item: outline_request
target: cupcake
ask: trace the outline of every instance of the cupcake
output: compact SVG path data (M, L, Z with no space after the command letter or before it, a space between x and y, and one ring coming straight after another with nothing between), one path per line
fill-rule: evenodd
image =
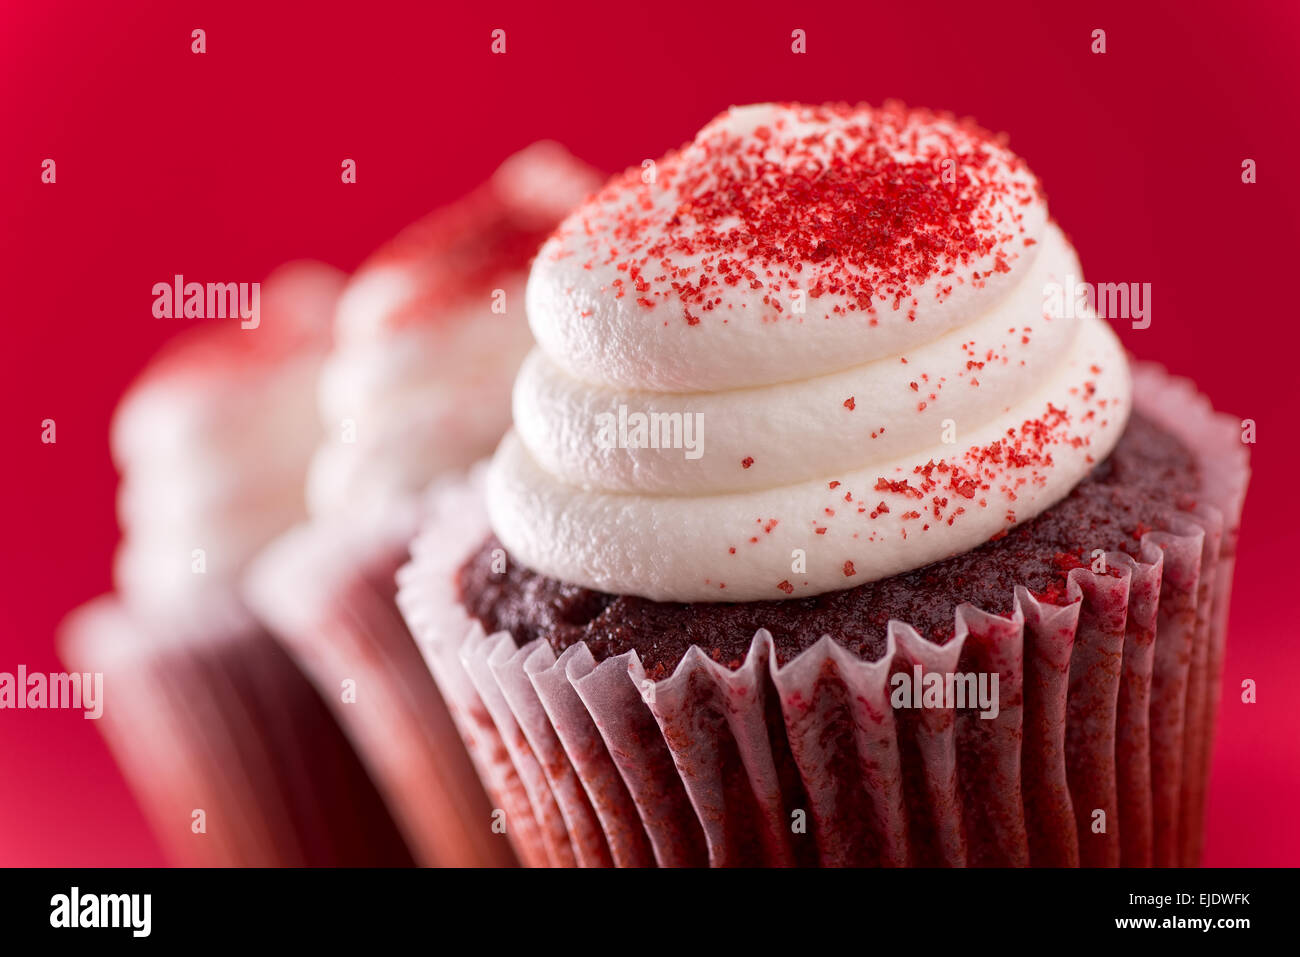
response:
M335 341L319 379L319 414L325 433L313 456L306 482L311 518L270 545L245 576L245 594L313 681L361 753L421 864L446 866L507 865L516 859L509 840L492 827L492 807L451 718L395 605L395 576L417 527L421 495L434 477L449 468L462 468L491 451L510 424L510 384L532 342L524 316L524 288L530 260L564 214L600 185L593 172L555 143L538 143L511 157L475 192L407 228L364 263L341 294L334 325Z
M328 321L344 277L323 264L299 263L279 269L261 287L255 328L218 319L175 338L131 386L114 415L109 443L122 478L117 503L123 538L114 563L115 592L75 611L61 627L61 654L74 670L104 673L106 702L100 728L172 861L186 865L409 864L409 854L363 767L312 686L238 597L238 580L261 545L306 513L301 487L318 433L311 396L329 341Z
M1076 287L1080 264L1033 175L1000 138L952 117L899 107L763 105L728 110L680 150L616 178L568 217L540 250L529 280L526 310L537 343L514 386L514 425L488 466L430 492L426 523L399 578L399 601L429 665L456 710L495 730L477 739L488 784L517 781L527 829L551 863L639 865L1006 866L1194 865L1198 859L1236 535L1249 466L1236 421L1216 413L1190 383L1131 360Z
M99 727L170 862L182 866L408 866L412 859L378 792L320 696L266 630L231 593L223 598L214 594L169 621L139 617L118 596L103 596L74 611L61 627L61 654L72 670L103 673L107 703Z

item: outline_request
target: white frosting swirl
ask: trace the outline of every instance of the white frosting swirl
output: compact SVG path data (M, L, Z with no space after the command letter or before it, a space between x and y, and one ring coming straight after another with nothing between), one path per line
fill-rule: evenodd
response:
M975 127L917 111L763 105L724 113L683 150L660 161L653 184L632 170L570 216L540 252L528 286L529 317L538 345L520 372L514 395L515 432L502 443L488 477L488 503L494 529L511 554L538 572L595 589L674 601L770 599L822 593L899 573L977 546L1061 499L1114 445L1127 419L1130 391L1126 360L1112 332L1095 317L1053 318L1044 309L1046 290L1081 273L1074 251L1052 223L1033 175L1004 146ZM655 413L668 431L636 433L637 415ZM652 434L679 447L631 447Z
M315 381L329 341L329 324L344 277L339 271L323 264L303 262L279 268L262 285L262 320L255 330L213 320L173 339L130 388L114 414L110 438L114 460L123 476L118 493L118 514L124 537L114 562L114 581L130 607L147 616L172 618L207 595L229 588L263 544L306 515L302 488L309 458L320 436L313 401ZM202 572L196 570L194 550L203 550Z

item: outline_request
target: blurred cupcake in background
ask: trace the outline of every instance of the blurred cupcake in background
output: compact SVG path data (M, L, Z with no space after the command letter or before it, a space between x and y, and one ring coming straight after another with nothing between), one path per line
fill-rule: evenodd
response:
M256 327L241 328L239 319L213 319L166 344L120 401L111 425L110 450L121 477L117 502L123 536L114 561L114 583L134 612L166 619L211 592L228 592L251 558L272 537L307 514L301 481L321 433L313 407L317 382L330 342L330 318L345 278L340 271L320 263L302 262L283 266L261 284Z
M424 526L399 577L399 603L426 660L457 709L478 719L478 762L489 782L517 782L533 859L594 865L1168 866L1197 864L1237 532L1250 467L1236 419L1217 413L1192 385L1148 364L1131 365L1113 332L1086 304L1060 309L1081 269L1034 176L1000 139L966 121L902 107L767 105L731 109L658 163L652 183L630 169L573 212L538 253L528 287L528 317L538 345L521 368L514 395L514 425L487 468L430 490Z
M461 739L477 741L476 716L448 711L395 605L395 576L419 522L421 494L445 470L464 467L493 449L510 423L510 391L519 363L532 344L524 312L524 289L529 265L539 246L564 215L600 183L593 171L556 144L542 141L508 158L487 182L462 199L413 224L371 256L350 280L338 303L332 347L319 381L319 416L325 431L312 460L306 486L311 519L280 537L261 554L245 576L245 595L313 681L362 755L421 864L446 866L503 865L515 862L509 840L493 827L493 809L505 807L512 818L525 819L527 805L511 803L518 790L486 778L493 800L486 796Z
M60 652L74 670L105 673L105 700L101 729L172 861L187 865L345 865L410 863L410 858L381 800L333 718L304 676L240 600L236 582L261 545L306 514L301 487L320 432L313 402L316 380L330 340L329 322L344 276L324 264L304 262L283 266L261 284L256 325L244 329L233 319L210 319L171 340L131 386L117 409L111 428L111 450L122 479L117 503L123 536L114 565L116 591L74 611L61 627Z

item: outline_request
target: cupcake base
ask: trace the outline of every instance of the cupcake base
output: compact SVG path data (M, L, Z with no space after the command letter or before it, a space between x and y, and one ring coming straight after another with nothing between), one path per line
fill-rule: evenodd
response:
M360 762L315 692L266 631L232 598L206 603L182 621L144 623L115 598L107 595L81 608L64 624L60 639L62 656L72 670L104 673L105 705L99 727L172 862L185 866L410 866L411 857ZM200 809L203 830L193 830Z
M599 661L582 642L558 655L543 638L517 648L509 634L485 635L457 600L454 572L488 532L477 482L442 489L433 497L433 515L400 576L399 600L430 666L460 718L486 713L495 733L480 731L486 750L509 762L549 860L562 864L565 847L576 863L907 865L1191 865L1199 862L1205 791L1238 521L1248 470L1236 422L1213 412L1190 384L1147 365L1135 371L1136 408L1191 448L1203 473L1197 505L1142 536L1139 554L1107 553L1108 575L1076 567L1056 605L1015 584L1012 614L1002 617L967 605L957 608L955 637L941 645L926 640L909 624L889 622L883 656L868 662L826 637L782 664L766 631L759 629L738 669L727 668L693 647L665 680L651 681L634 650ZM894 709L890 700L895 675L998 674L997 716L989 721L969 708Z
M245 579L245 596L315 686L362 758L420 864L427 866L513 866L517 861L508 840L493 828L492 809L458 732L395 605L395 570L409 558L407 544L414 531L414 516L398 512L389 523L362 528L339 522L318 521L293 529L270 546L253 564Z

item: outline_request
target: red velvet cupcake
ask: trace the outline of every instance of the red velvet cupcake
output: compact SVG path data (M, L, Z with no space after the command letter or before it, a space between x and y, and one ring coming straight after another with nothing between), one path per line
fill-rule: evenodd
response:
M1197 863L1237 526L1249 469L1237 422L1215 413L1189 383L1129 362L1113 333L1077 292L1078 262L1031 172L996 138L966 122L902 107L764 105L728 111L679 151L616 179L564 221L539 254L527 288L529 320L538 343L515 383L514 424L489 467L433 493L428 522L400 579L399 602L452 708L473 728L489 785L513 795L506 817L552 863L657 865L1168 865Z
M115 592L77 610L61 625L60 652L73 670L104 674L105 701L100 728L173 863L192 866L398 865L412 862L399 833L352 748L309 682L237 596L238 579L258 548L305 514L302 490L307 463L318 436L311 395L329 340L328 321L344 279L338 271L317 262L284 266L260 285L256 322L210 320L171 341L131 386L114 415L110 445L122 478L117 505L123 536L114 565Z
M487 182L464 198L417 221L372 255L349 281L334 317L334 342L320 377L318 412L326 432L314 454L306 485L311 518L271 543L245 575L245 595L311 679L357 747L422 865L503 866L516 860L510 842L492 827L492 809L459 734L395 605L395 571L405 560L418 523L420 495L439 473L464 467L491 450L508 427L510 383L532 342L524 316L524 287L531 258L565 213L600 184L593 171L556 144L542 141L507 159Z

